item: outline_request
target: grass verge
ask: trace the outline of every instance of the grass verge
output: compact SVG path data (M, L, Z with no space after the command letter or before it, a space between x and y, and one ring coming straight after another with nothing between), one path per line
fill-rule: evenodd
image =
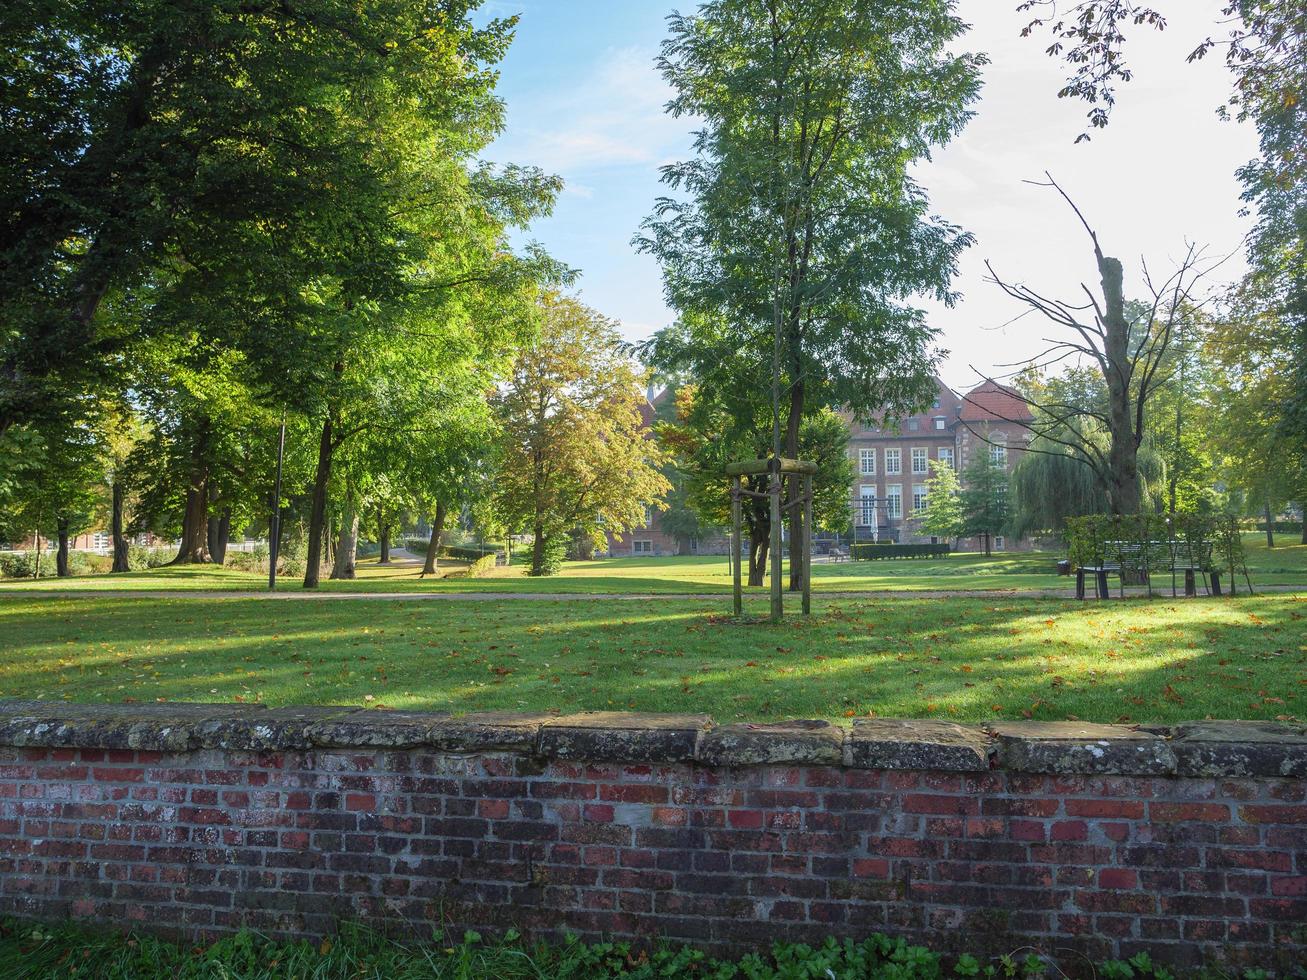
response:
M734 622L724 600L475 601L281 602L244 598L69 598L56 595L0 598L0 696L102 702L175 700L358 705L463 712L492 709L566 712L597 709L712 713L720 722L793 718L938 717L970 722L1020 718L1169 723L1210 717L1290 720L1307 716L1307 595L1083 603L1033 598L924 597L906 594L888 599L818 599L811 618L793 616L780 625ZM745 611L763 614L763 602L753 598Z

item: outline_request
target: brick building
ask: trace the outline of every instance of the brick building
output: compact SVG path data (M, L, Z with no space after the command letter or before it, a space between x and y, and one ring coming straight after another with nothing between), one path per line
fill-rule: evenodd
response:
M849 450L855 473L850 502L855 541L890 540L905 543L931 542L932 537L918 533L914 513L929 506L927 487L931 461L952 465L960 474L977 451L988 451L1004 463L1010 474L1029 442L1032 416L1026 402L1013 390L990 380L961 396L936 379L936 396L928 410L898 420L897 426L887 422L862 425L850 418ZM997 537L994 544L999 550L1014 544ZM976 544L963 539L963 548Z
M631 529L622 535L606 532L606 556L611 557L650 556L670 556L680 554L684 544L675 536L665 532L660 525L661 512L657 506L645 507L645 519L643 525ZM659 410L672 396L672 389L666 388L656 395L650 390L645 401L640 407L642 423L648 434L652 438L653 425Z

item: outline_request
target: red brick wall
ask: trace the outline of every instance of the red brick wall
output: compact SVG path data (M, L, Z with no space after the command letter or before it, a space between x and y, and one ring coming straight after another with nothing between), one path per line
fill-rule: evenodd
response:
M1307 951L1307 786L1300 774L1307 738L1270 752L1270 763L1230 762L1231 753L1123 732L1121 747L1102 739L968 730L925 723L926 738L887 744L883 730L712 728L691 718L652 728L642 719L597 727L588 720L482 718L463 723L428 715L423 745L412 745L410 714L371 738L255 725L189 742L369 741L384 744L292 749L195 747L165 751L29 745L33 741L150 743L153 735L104 735L103 722L41 736L32 722L0 752L0 913L47 919L69 917L197 935L248 926L273 933L322 935L343 917L402 922L425 934L430 923L604 936L666 936L719 949L878 931L912 936L937 946L1000 954L1030 944L1073 969L1077 951L1097 959L1146 951L1165 962L1282 965ZM1178 775L1176 770L1250 772L1268 768L1293 775ZM909 769L924 745L945 769ZM1021 771L1068 768L1137 770L1133 773ZM746 764L776 754L810 762ZM963 771L978 746L985 769ZM625 754L627 762L586 758Z

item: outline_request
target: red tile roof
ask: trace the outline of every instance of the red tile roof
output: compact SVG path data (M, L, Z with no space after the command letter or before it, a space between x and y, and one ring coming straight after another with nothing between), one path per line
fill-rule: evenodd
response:
M964 422L995 421L1030 421L1034 418L1029 406L1019 393L1013 389L993 381L986 381L962 397L960 417Z

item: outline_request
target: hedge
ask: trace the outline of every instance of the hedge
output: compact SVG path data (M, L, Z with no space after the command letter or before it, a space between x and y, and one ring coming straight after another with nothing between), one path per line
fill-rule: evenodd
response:
M1284 534L1298 534L1302 533L1303 527L1303 522L1299 521L1275 521L1271 526L1273 533ZM1266 529L1266 521L1261 521L1254 526L1258 532L1265 533Z
M929 544L863 543L852 545L850 551L851 558L858 560L874 560L894 558L921 558L947 556L951 551L949 544Z
M438 552L439 557L451 558L473 562L489 555L498 555L503 553L503 549L495 546L473 547L451 546L442 546ZM410 537L403 538L403 547L411 553L418 555L424 555L428 544L428 538Z

